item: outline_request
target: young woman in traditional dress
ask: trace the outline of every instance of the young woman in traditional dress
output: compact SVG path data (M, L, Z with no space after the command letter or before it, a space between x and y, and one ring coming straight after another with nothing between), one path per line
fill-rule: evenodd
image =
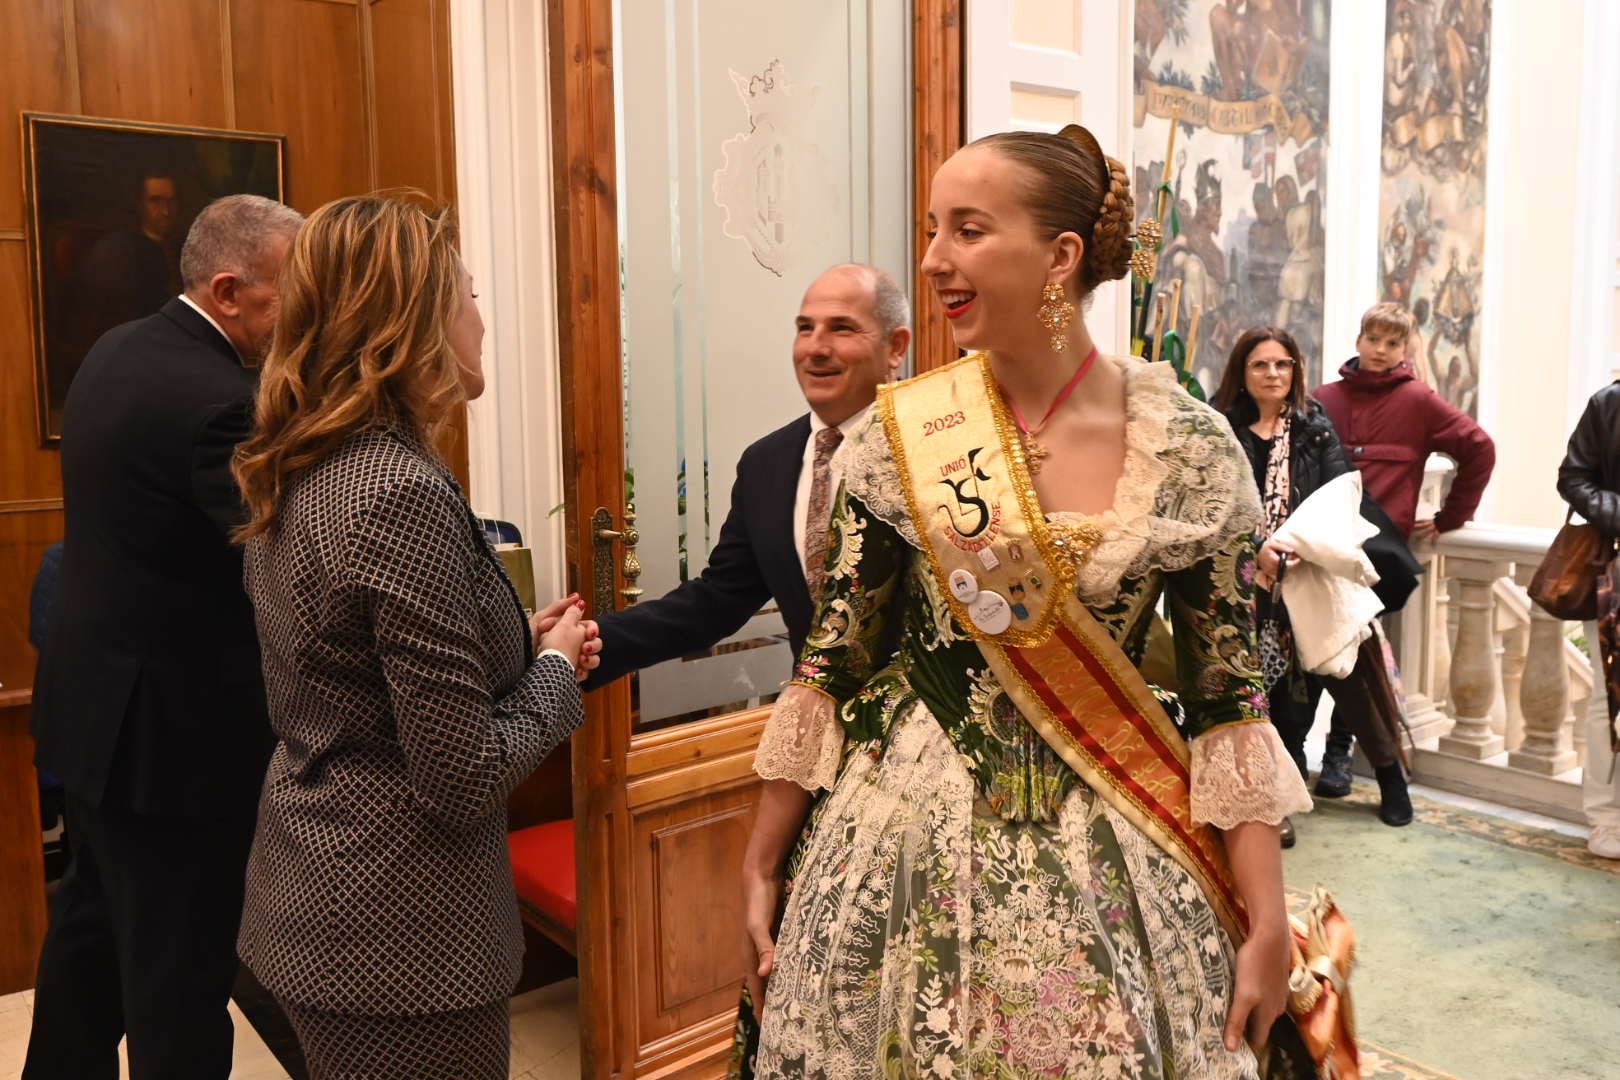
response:
M1058 135L1011 133L982 139L953 156L933 178L925 270L969 358L882 390L870 421L843 444L845 482L833 513L824 595L806 647L762 737L755 768L766 781L744 871L756 1001L767 978L757 1044L740 1036L736 1071L763 1077L996 1077L1255 1078L1254 1052L1283 1008L1290 960L1277 829L1284 816L1310 807L1302 780L1270 723L1253 655L1253 535L1260 513L1244 456L1222 416L1183 393L1168 366L1098 355L1078 309L1097 286L1126 272L1133 212L1126 172L1075 126ZM1138 671L1151 614L1168 594L1180 695L1148 685Z

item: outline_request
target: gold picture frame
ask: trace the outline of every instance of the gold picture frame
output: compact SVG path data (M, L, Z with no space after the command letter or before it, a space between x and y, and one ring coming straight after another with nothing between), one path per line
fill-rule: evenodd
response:
M42 446L60 442L62 409L74 374L95 340L110 327L151 314L179 293L179 248L194 217L210 201L228 194L249 193L285 201L285 135L31 112L21 115L28 256L31 276L37 427Z

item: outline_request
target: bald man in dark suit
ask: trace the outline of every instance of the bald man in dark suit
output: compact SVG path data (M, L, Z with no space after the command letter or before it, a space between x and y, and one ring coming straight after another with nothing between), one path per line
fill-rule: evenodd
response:
M811 411L749 445L738 462L730 510L704 572L664 596L599 618L603 647L600 666L585 685L596 688L630 672L713 646L733 634L774 598L783 617L795 657L805 642L815 604L814 581L807 581L807 564L819 568L827 527L827 496L837 488L832 456L844 436L866 417L880 384L896 378L910 343L909 304L893 277L873 267L847 263L826 271L808 287L795 320L792 354L795 373Z

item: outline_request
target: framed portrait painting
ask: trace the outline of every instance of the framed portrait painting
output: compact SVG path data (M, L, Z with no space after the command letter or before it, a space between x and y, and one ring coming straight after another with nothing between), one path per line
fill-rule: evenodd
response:
M179 249L195 217L210 201L229 194L248 193L285 201L284 136L25 112L22 116L28 239L32 281L38 427L42 444L60 439L62 409L73 377L95 340L116 325L153 314L180 292Z

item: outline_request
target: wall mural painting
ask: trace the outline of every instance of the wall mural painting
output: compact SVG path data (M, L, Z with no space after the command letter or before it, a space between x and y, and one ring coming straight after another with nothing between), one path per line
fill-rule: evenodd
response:
M1382 298L1408 305L1418 324L1409 352L1419 377L1464 411L1477 416L1480 355L1480 294L1483 258L1488 91L1490 67L1490 0L1386 0L1378 288Z
M1206 390L1213 391L1233 341L1256 323L1282 325L1295 334L1307 359L1312 386L1320 380L1323 310L1325 169L1328 139L1330 0L1136 0L1134 41L1135 194L1139 219L1153 216L1161 185L1167 189L1163 244L1152 287L1168 295L1179 280L1180 304L1166 319L1194 349L1191 367ZM1199 328L1196 341L1190 336L1196 308ZM1171 149L1172 116L1179 129Z

